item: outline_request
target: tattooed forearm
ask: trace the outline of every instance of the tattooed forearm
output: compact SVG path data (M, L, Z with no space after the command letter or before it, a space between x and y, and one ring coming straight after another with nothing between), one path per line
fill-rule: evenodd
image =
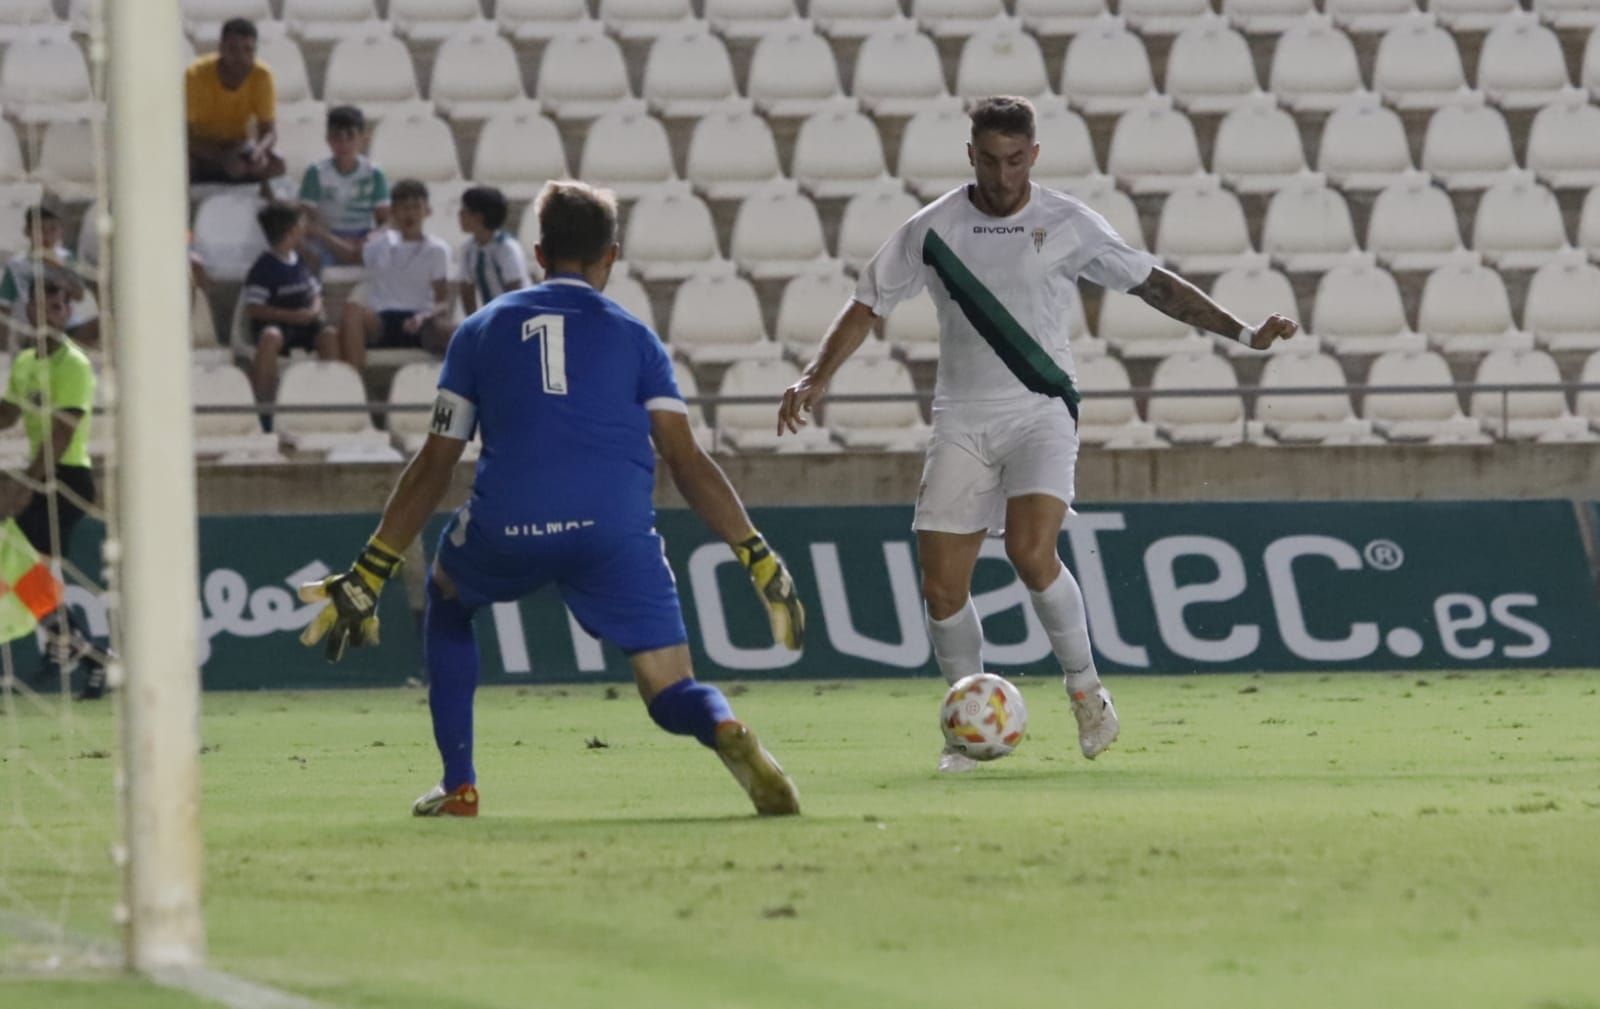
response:
M1244 323L1217 304L1208 296L1186 280L1160 267L1155 267L1144 282L1129 292L1164 314L1198 328L1237 340L1245 328Z

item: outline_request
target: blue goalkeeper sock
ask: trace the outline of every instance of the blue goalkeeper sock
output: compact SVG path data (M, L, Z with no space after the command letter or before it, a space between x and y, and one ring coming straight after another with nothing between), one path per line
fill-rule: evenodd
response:
M424 653L430 680L429 700L435 739L444 764L443 786L447 791L476 780L472 759L473 733L473 701L479 673L479 652L472 625L472 613L457 598L445 598L431 577L427 584L424 624Z
M714 686L690 678L676 682L658 694L648 705L649 716L662 728L672 734L694 736L701 744L714 749L716 724L735 718L732 709L724 695Z

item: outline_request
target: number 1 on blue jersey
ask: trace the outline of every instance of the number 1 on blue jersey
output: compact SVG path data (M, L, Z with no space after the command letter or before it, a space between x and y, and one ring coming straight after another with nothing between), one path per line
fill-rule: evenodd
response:
M566 395L568 391L565 354L564 316L557 314L540 314L527 320L522 326L522 340L538 339L540 343L544 392L554 395Z

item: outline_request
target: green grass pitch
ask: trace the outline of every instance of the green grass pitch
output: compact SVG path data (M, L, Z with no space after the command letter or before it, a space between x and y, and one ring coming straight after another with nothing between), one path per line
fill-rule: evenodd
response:
M1015 756L954 780L934 775L938 687L932 680L734 686L734 702L801 784L803 818L759 821L713 756L652 726L628 687L500 688L479 692L478 751L484 815L476 821L413 821L408 803L438 776L421 690L208 695L203 723L207 926L215 966L339 1007L474 1009L525 1007L1050 1007L1588 1009L1600 1004L1600 680L1595 674L1114 677L1124 738L1094 764L1077 756L1071 717L1055 682L1022 680L1032 731ZM110 835L110 763L85 750L53 765L87 803L66 803L25 765L77 746L46 713L22 713L7 730L27 748L4 769L0 906L61 907L62 881L41 856L41 841L67 846ZM0 1005L28 1009L198 1007L192 999L80 973L42 982L16 946L0 953ZM92 856L63 912L73 929L109 940L114 873ZM79 706L83 739L114 739L109 711ZM38 834L18 835L18 802Z

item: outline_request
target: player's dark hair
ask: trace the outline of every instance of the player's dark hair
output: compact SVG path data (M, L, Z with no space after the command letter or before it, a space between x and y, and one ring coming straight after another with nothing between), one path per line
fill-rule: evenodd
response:
M485 186L474 186L464 191L461 197L461 208L481 217L486 228L496 231L503 227L508 215L508 204L505 195L497 188Z
M600 261L617 239L617 207L615 194L609 190L595 188L578 180L548 181L536 198L535 209L540 227L539 243L547 262L574 263L586 266Z
M326 121L326 132L331 133L342 131L349 131L362 132L365 128L365 120L363 112L358 107L351 105L340 105L332 108L328 111Z
M426 186L421 181L413 179L405 179L397 182L393 187L390 195L392 204L410 200L420 200L426 202L429 198L429 193Z
M1013 96L996 96L977 100L970 110L971 134L975 138L982 132L992 131L1007 135L1022 136L1031 141L1035 138L1035 108L1027 98Z
M302 211L297 205L275 201L265 206L258 212L257 220L269 244L275 246L295 225L300 219Z
M221 38L225 39L231 37L243 37L253 39L258 39L258 31L253 22L245 18L237 17L226 20L221 29Z

